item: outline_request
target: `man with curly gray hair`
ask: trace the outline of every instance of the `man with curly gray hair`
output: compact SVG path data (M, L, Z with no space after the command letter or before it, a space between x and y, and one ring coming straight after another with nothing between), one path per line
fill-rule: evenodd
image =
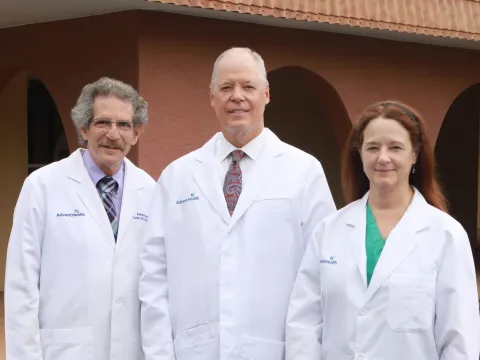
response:
M144 360L140 334L140 306L138 296L138 283L140 275L139 251L145 225L149 220L148 209L155 182L149 175L125 158L132 146L136 144L147 121L147 102L129 85L111 78L102 78L84 87L71 113L82 147L65 159L46 166L32 173L25 181L17 203L8 249L5 286L5 323L7 360L27 359L44 360L134 360Z

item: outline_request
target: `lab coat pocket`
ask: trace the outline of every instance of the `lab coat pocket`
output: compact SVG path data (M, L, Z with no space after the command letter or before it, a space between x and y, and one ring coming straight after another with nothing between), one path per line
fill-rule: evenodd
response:
M88 328L64 329L41 329L40 333L43 355L43 360L93 360L93 327L86 327Z
M392 330L404 332L413 331L420 331L432 328L435 300L435 286L436 278L433 276L427 276L408 274L392 274L390 281L389 294L389 300L387 314L387 321Z
M284 359L285 355L285 344L284 342L260 338L244 335L243 344L243 352L249 360L279 360Z
M218 332L216 324L204 323L184 330L177 335L174 341L174 348L176 356L176 360L216 360L219 356Z

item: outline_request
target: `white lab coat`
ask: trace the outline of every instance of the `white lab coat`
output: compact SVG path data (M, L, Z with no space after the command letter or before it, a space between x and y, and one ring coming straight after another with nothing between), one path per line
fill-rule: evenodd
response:
M5 323L7 360L140 360L144 358L141 347L140 328L140 306L138 296L138 282L140 275L139 253L145 226L148 220L148 210L155 184L153 179L126 159L124 185L119 232L116 245L107 215L97 191L86 169L80 149L66 159L49 165L34 172L25 181L16 206L7 256L5 291Z
M480 327L478 296L473 258L467 234L459 223L447 214L429 205L416 189L415 195L409 208L401 220L389 235L368 288L366 284L366 256L365 245L366 223L366 203L368 195L327 218L316 230L303 259L295 285L288 313L286 334L287 360L439 360L478 360L480 349Z
M292 288L307 242L316 224L327 215L335 211L335 206L321 165L314 157L280 141L270 130L266 129L264 150L249 174L232 218L228 212L218 173L219 162L214 156L214 146L218 133L203 147L175 161L164 170L157 184L151 218L142 255L143 274L140 283L140 296L142 303L142 335L146 360L163 360L175 358L179 360L283 360L286 312Z

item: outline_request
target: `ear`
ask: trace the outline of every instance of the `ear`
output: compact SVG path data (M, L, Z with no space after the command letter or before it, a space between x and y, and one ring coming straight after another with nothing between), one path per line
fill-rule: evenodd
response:
M211 106L214 107L214 95L212 89L210 89L209 93Z
M270 95L269 84L267 84L265 90L265 104L268 104L270 101Z
M142 125L138 125L134 127L134 133L133 138L131 144L132 146L136 144L138 141L141 134L144 130L144 126Z
M84 141L88 142L88 134L86 130L85 129L81 129L80 132L81 135Z
M418 155L419 154L415 151L413 154L412 159L412 165L415 165L417 161Z

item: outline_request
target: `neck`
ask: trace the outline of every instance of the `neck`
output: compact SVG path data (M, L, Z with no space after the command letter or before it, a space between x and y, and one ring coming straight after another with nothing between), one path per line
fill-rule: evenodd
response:
M97 164L101 170L106 174L104 175L111 177L116 173L118 172L122 164L122 163L118 164L113 165L115 166L109 167L108 167L104 165L99 165Z
M237 148L242 148L247 144L258 136L260 135L264 128L262 127L260 128L252 130L254 131L246 132L230 132L224 131L223 134L226 140L231 143L231 144Z
M403 209L407 209L411 202L413 197L414 193L413 189L407 184L401 188L385 189L380 189L370 186L369 200L370 206L377 209L386 210Z

